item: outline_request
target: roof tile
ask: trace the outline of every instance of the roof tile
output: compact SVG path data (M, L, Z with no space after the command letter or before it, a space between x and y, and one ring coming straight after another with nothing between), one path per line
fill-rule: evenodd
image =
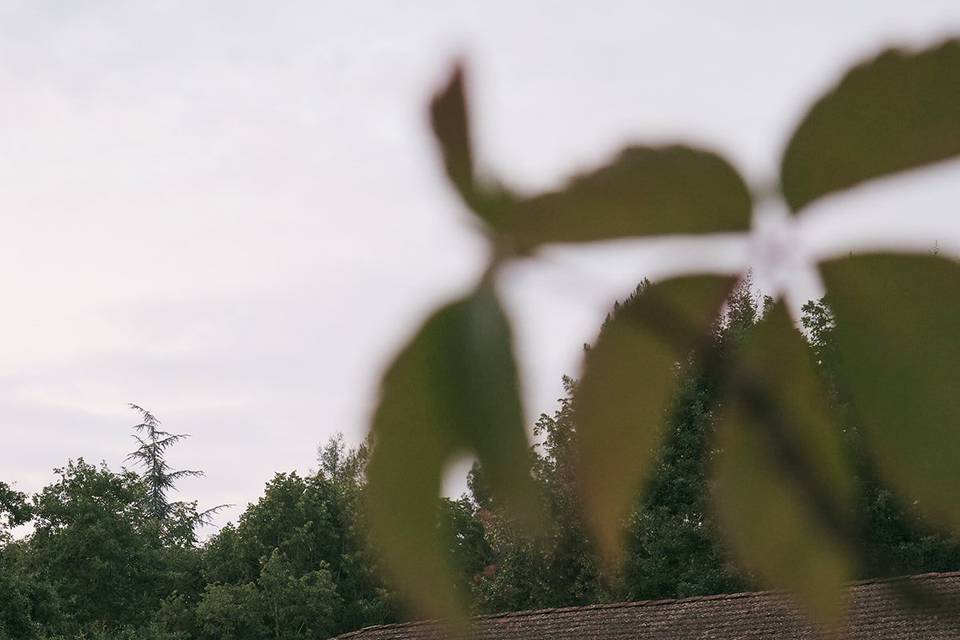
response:
M805 618L788 596L780 592L756 592L667 600L632 602L514 612L473 618L469 633L452 631L435 621L375 626L338 636L337 640L686 640L817 640L821 638L852 640L937 640L960 637L960 572L926 574L902 578L854 583L848 589L851 606L842 628L830 631L819 628ZM904 605L912 596L914 607Z

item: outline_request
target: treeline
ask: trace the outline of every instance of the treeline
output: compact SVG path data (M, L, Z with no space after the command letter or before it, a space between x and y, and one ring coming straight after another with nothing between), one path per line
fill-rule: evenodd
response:
M376 554L366 543L363 508L366 445L350 450L336 437L319 449L317 470L309 474L279 473L266 485L263 496L206 542L198 540L197 528L213 514L190 503L169 501L168 495L178 479L200 471L171 469L166 451L185 436L163 431L153 414L136 407L144 421L136 426L139 446L131 455L133 470L116 471L78 459L56 470L56 481L29 497L0 482L0 640L44 640L82 638L93 640L238 640L322 638L369 625L397 621L409 616L395 590L379 579ZM607 571L595 554L579 516L573 482L572 446L578 434L572 417L577 383L566 377L566 395L553 415L541 415L535 426L537 444L531 451L535 476L550 516L549 529L533 540L517 532L485 486L483 469L474 466L468 478L469 492L458 500L438 499L437 526L443 529L463 599L478 613L634 599L651 599L739 591L756 586L726 557L708 506L707 470L715 452L711 438L719 384L689 364L679 363L680 389L668 418L669 434L649 486L623 527L628 552L622 568ZM858 471L859 500L856 507L867 563L860 568L862 577L960 568L960 547L955 540L918 528L903 505L878 482L860 444L858 428L834 373L838 356L832 340L833 322L825 303L807 304L803 326L836 410L841 414L847 451ZM740 336L762 316L765 307L744 284L733 295L713 337L724 354L734 352ZM10 529L29 524L30 533L15 540ZM628 313L632 297L612 312Z

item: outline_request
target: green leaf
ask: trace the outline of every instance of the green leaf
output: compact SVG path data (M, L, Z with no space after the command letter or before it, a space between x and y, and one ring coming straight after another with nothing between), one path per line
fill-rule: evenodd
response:
M433 99L430 106L431 124L442 154L445 168L448 176L453 184L461 194L473 189L474 169L466 104L464 95L463 76L463 69L457 65L453 70L446 85Z
M527 249L546 243L587 242L619 238L665 234L685 234L744 230L749 226L752 204L748 188L736 170L721 157L713 153L681 146L656 147L628 147L607 165L592 172L575 177L565 188L518 202L514 209L511 229L519 248Z
M509 216L510 196L493 185L481 184L476 177L470 134L469 119L464 90L464 70L458 64L453 70L447 83L433 98L430 105L430 116L432 128L442 156L446 173L451 183L472 212L493 228L501 228Z
M782 162L781 177L783 194L794 212L822 196L851 187L865 181L960 155L960 42L951 40L918 53L889 50L849 71L837 86L815 103L802 121L789 143Z
M626 148L609 164L590 173L577 176L562 190L522 199L495 184L482 182L476 175L464 89L464 74L461 66L456 66L446 84L434 97L430 106L431 124L442 155L447 176L468 207L517 250L524 251L545 243L584 242L638 236L745 230L749 226L752 204L748 188L735 169L715 153L679 146Z
M948 260L928 256L880 255L842 259L824 265L823 272L828 288L828 302L835 314L842 381L851 399L868 444L885 479L930 520L960 532L960 395L957 391L960 370L960 266Z
M429 319L388 369L382 384L381 399L373 420L373 448L368 468L368 507L372 537L384 560L388 577L410 597L421 614L433 617L455 616L459 612L448 559L444 554L438 527L439 494L444 467L456 453L474 452L484 468L495 495L528 521L539 513L530 472L530 459L508 324L492 290L483 287L470 296L441 309Z
M600 549L609 560L615 561L621 550L622 521L632 507L643 482L651 471L662 436L669 406L677 388L678 365L685 364L698 341L705 339L733 283L732 278L694 277L674 280L655 285L645 284L606 323L596 344L587 352L584 373L577 387L574 407L577 430L577 480L586 517Z
M850 526L853 479L845 467L838 428L830 411L807 345L780 302L750 331L737 360L718 425L720 452L713 471L715 502L720 527L740 565L758 575L769 587L790 589L811 614L824 623L836 623L844 611L843 585L852 575L852 562L846 542Z

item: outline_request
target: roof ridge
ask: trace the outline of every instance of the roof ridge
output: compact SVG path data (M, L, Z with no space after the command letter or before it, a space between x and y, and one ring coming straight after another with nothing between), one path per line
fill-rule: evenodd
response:
M912 574L889 577L879 577L860 580L847 583L847 588L852 588L882 583L890 583L906 581L914 581L923 579L960 577L960 569L954 571L932 572L928 572L920 574Z
M359 629L335 636L330 640L339 640L351 638L371 631L396 628L411 628L419 626L442 624L443 619L428 619L395 623L389 623L367 626Z
M653 599L584 605L573 605L561 607L550 607L517 611L511 611L471 616L472 620L477 621L510 618L532 617L540 615L599 610L665 606L695 602L709 602L725 600L768 597L772 595L786 595L785 590L763 590L703 595L680 598ZM956 571L937 572L889 577L870 578L846 583L846 588L851 589L878 584L885 584L898 582L960 577L960 570ZM386 629L409 628L427 625L436 625L446 623L444 619L429 619L367 626L335 637L338 640L345 640L370 631Z

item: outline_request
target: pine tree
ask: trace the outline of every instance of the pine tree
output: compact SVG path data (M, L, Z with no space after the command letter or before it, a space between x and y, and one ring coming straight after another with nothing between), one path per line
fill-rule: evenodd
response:
M185 477L195 477L202 476L204 472L197 470L172 470L166 459L166 451L173 445L189 436L189 434L174 434L161 429L161 423L150 411L130 402L130 408L138 412L143 421L132 428L137 432L131 436L141 445L127 456L128 461L133 460L144 469L143 476L148 486L150 512L157 521L164 522L169 516L174 505L168 499L168 493L175 488L176 482Z
M197 477L205 475L203 471L188 469L176 470L171 468L166 459L166 451L175 444L189 437L189 434L177 434L163 430L159 419L149 411L131 402L129 407L140 414L142 421L132 427L137 432L131 435L139 444L138 448L129 454L126 459L137 463L143 470L142 476L147 485L148 495L148 511L159 526L161 531L166 533L178 515L189 514L191 521L190 526L209 524L213 515L228 505L220 505L198 513L194 510L195 504L169 500L169 492L176 490L176 483L186 477Z

